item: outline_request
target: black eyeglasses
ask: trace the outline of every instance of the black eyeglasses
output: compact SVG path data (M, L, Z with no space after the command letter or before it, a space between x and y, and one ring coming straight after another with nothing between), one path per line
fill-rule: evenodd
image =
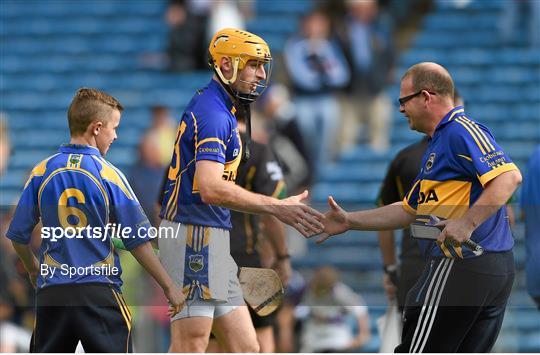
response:
M419 95L423 92L421 91L426 91L430 94L432 95L436 95L436 93L428 91L424 89L421 90L415 93L398 99L400 106L404 106L406 102Z

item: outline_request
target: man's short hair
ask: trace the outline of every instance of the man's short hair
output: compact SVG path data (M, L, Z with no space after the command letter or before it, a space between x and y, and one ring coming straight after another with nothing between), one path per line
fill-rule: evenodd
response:
M403 76L402 80L410 76L412 80L413 91L416 92L423 90L432 91L442 96L453 98L454 96L454 84L450 75L446 69L441 66L438 68L433 66L432 63L420 63L414 65L407 70Z
M106 121L113 110L123 111L123 107L118 100L106 93L92 88L81 88L76 93L68 109L68 123L71 136L79 136L83 134L91 123L97 120L101 120Z

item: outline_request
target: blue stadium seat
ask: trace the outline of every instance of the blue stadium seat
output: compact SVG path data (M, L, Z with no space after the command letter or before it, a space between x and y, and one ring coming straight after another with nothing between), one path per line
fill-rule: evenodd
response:
M356 181L359 183L375 181L381 181L384 177L386 170L386 163L381 163L377 164L373 164L368 167L364 165L360 164L344 166L345 165L336 165L325 167L319 178L319 181L324 182L352 182Z
M28 171L25 169L11 169L4 174L0 180L0 190L3 191L4 189L17 190L21 190L25 183L28 177Z
M268 15L266 16L259 16L255 19L251 21L247 24L247 29L254 33L266 33L264 34L272 33L289 36L299 30L299 25L297 16L287 16L285 15L277 17L272 15Z
M324 183L320 182L312 189L312 197L314 201L321 202L326 201L328 196L333 196L336 201L351 203L375 203L380 186L380 182L372 183L338 183L340 184L332 183Z
M256 13L261 14L275 14L277 15L285 13L286 14L297 14L299 15L307 13L313 6L313 2L304 0L292 1L280 1L263 0L255 2L255 7Z
M0 195L0 207L3 209L9 209L13 207L17 202L20 196L22 190L20 189L6 189L2 188Z

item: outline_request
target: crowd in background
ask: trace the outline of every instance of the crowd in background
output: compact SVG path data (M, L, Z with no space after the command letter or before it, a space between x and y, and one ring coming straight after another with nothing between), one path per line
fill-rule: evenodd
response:
M381 5L375 0L360 1L343 1L323 2L302 17L298 32L289 39L282 51L282 56L274 59L281 72L273 73L273 86L278 86L279 100L287 101L287 107L277 107L273 110L266 105L258 105L258 114L268 121L271 115L280 115L273 118L280 125L286 125L300 135L291 138L310 169L311 174L316 174L318 167L333 161L340 152L360 142L368 142L372 149L381 152L388 150L392 107L383 89L394 80L395 48L393 31L395 23L404 19L392 17L392 2ZM208 43L194 38L206 38L218 27L234 27L243 28L252 11L252 2L218 2L207 8L205 1L171 1L167 14L167 21L170 27L168 54L170 70L179 71L201 69L206 65L205 50L200 43ZM225 8L227 13L235 14L226 21L224 16L214 16L218 8ZM194 27L190 21L197 22ZM190 28L189 34L184 30Z

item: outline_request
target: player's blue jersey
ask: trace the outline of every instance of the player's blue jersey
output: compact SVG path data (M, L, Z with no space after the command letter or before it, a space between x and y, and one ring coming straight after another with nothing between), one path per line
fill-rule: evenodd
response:
M163 203L160 215L161 218L185 224L205 226L230 230L232 228L229 209L203 203L200 196L198 183L195 177L195 165L197 161L206 160L216 161L224 165L223 180L235 182L238 167L242 156L242 146L235 115L236 109L227 93L217 81L211 80L207 87L197 92L184 111L179 127L175 143L174 151L165 186Z
M527 171L524 175L521 196L521 208L525 215L525 244L526 256L525 269L527 281L527 288L530 295L534 297L540 296L540 258L538 257L540 249L540 145L538 145L531 157L527 166Z
M498 145L487 128L467 117L461 105L451 110L439 123L424 155L421 170L413 186L404 199L404 207L415 214L424 215L430 214L449 219L461 218L476 201L484 190L485 185L500 174L512 170L517 170L516 166ZM505 205L472 232L471 239L482 246L486 252L499 252L511 250L514 244ZM438 246L435 242L420 240L420 246L426 255L467 258L475 256L467 247L462 248L445 245Z
M107 283L118 289L122 286L120 261L111 241L111 235L119 236L120 230L126 238L122 240L128 251L149 240L147 233L150 225L126 179L120 171L104 159L96 148L84 145L64 145L59 148L59 153L44 160L34 167L23 191L7 234L9 239L22 244L29 244L34 227L42 219L41 242L39 255L40 271L38 278L38 288L60 284L99 283ZM116 225L117 229L113 231L110 227ZM52 268L57 268L51 275Z

